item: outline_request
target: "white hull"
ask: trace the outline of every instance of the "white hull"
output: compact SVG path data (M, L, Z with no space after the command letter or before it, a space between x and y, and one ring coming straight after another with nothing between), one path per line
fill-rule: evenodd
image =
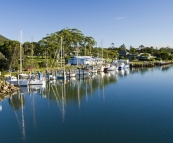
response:
M113 65L109 67L108 66L107 71L113 71L117 69L116 66Z
M14 84L14 86L20 86L18 85L23 86L28 86L28 80L23 80L19 79L19 81L17 80L5 80L8 82L12 84Z
M123 70L125 66L125 64L123 63L119 63L118 66L118 70Z

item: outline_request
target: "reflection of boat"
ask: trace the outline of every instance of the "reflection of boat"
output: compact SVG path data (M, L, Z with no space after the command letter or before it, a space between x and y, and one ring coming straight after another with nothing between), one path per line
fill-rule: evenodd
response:
M124 76L124 69L123 69L119 71L119 75Z
M71 72L66 72L66 76L69 77L75 77L76 75L76 73L69 71Z
M57 73L57 79L66 79L66 75L65 71L61 71Z
M79 70L76 71L76 76L78 76L81 75L79 76L86 75L90 75L90 73L88 71L79 69Z
M56 76L55 75L49 74L48 76L47 74L47 78L50 80L56 80Z
M45 84L43 85L30 85L29 88L32 89L39 90L37 89L42 89L46 87Z
M129 73L129 69L125 69L124 71L127 76Z

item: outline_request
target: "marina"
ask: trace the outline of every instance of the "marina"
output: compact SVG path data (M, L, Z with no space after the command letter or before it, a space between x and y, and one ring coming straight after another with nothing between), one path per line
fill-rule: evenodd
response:
M4 142L16 142L20 143L27 142L81 142L85 143L92 142L117 142L124 143L129 141L136 143L141 142L145 140L147 143L160 142L172 142L172 134L173 107L172 103L173 99L172 95L171 78L173 66L166 65L166 66L147 68L132 68L128 70L111 71L96 73L89 76L78 76L65 79L59 79L47 81L45 85L33 85L26 87L22 87L12 96L10 96L0 101L1 108L0 113L1 120L0 125L1 126L0 135ZM153 135L157 133L156 137ZM11 134L10 138L7 136ZM165 90L167 91L165 95Z

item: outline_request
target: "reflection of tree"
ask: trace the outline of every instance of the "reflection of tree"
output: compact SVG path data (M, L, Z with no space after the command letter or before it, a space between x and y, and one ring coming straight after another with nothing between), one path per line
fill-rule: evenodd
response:
M9 103L11 107L15 110L19 110L22 106L22 103L24 107L25 103L25 99L23 95L19 95L17 94L15 95L10 98L9 99Z
M162 69L162 71L168 71L170 67L171 66L163 66Z

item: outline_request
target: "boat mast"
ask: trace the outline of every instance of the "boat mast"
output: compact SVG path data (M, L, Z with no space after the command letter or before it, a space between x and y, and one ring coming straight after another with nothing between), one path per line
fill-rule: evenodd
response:
M61 38L61 70L62 68L62 36Z
M33 35L32 38L32 56L31 67L33 70Z
M103 63L103 38L102 40L102 65Z
M20 73L22 73L22 30L20 30Z

